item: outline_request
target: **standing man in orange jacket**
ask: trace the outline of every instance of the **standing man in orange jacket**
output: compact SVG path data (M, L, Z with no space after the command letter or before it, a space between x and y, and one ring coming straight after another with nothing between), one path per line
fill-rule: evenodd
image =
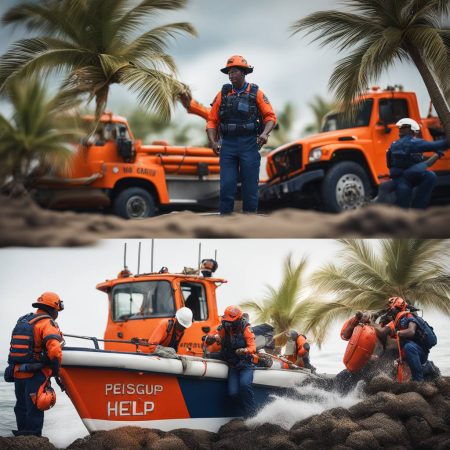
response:
M229 214L233 212L238 179L240 175L242 189L243 213L256 213L258 206L258 188L260 164L261 157L258 150L267 143L269 135L276 123L276 116L267 98L257 85L246 82L245 76L254 70L242 56L236 55L229 58L225 67L220 70L224 73L228 74L231 84L225 84L214 99L207 123L207 134L212 148L220 157L220 214Z
M8 359L9 365L5 374L5 380L14 381L15 385L16 404L14 409L18 430L13 431L13 435L32 435L41 436L44 419L44 410L53 406L56 396L51 388L52 396L46 396L48 389L44 390L42 386L47 383L51 376L58 376L62 360L62 354L61 343L63 339L61 331L55 321L59 312L64 309L63 303L58 295L53 292L44 292L32 305L38 311L20 317L12 333L10 351ZM46 404L46 399L52 399L50 404Z
M193 321L193 315L192 310L186 307L179 308L175 314L175 318L162 319L161 321L152 333L148 341L149 345L148 350L144 350L144 353L154 353L158 345L173 348L177 353L179 344L184 334L185 330L191 326Z

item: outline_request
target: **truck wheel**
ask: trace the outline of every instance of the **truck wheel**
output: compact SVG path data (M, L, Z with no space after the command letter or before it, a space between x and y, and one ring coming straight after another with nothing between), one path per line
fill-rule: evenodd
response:
M371 192L371 186L367 175L365 171L359 164L349 161L345 161L336 164L328 170L322 183L322 201L326 211L333 212L338 212L360 208L367 202Z
M152 195L143 188L135 187L125 189L118 194L113 201L113 212L119 216L128 219L139 219L153 216L156 212L155 202Z

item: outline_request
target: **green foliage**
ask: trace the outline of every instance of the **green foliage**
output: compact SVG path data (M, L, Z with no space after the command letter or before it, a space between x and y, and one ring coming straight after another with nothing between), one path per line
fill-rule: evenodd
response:
M269 142L271 146L277 147L286 143L293 139L292 135L293 127L295 120L295 108L291 102L287 102L284 106L283 110L277 113L278 126L272 133Z
M170 117L173 100L178 93L185 90L185 86L175 79L176 64L166 50L168 40L184 33L195 35L195 29L188 23L173 23L148 29L148 24L161 10L176 10L184 7L187 0L141 0L138 4L123 0L45 0L39 3L28 1L12 8L3 16L3 24L23 25L29 32L36 32L38 36L17 41L0 59L0 90L5 89L6 83L13 77L45 72L66 72L65 90L73 95L88 94L90 100L95 98L97 117L103 112L106 106L110 86L115 83L123 84L131 91L136 93L141 104L146 109L151 108L165 120ZM143 34L137 34L143 26L147 29Z
M412 50L416 51L435 74L442 89L448 91L450 83L448 69L450 60L449 31L443 24L445 19L450 13L450 2L446 0L399 0L391 1L369 0L344 0L343 4L350 8L352 12L334 11L318 11L299 20L292 25L293 34L304 31L308 34L316 34L314 40L320 41L322 45L335 45L340 52L346 51L350 53L340 60L332 73L329 84L331 89L335 90L337 100L347 106L369 86L378 79L381 73L399 61L409 60Z
M34 174L42 174L51 169L62 171L66 170L72 154L71 141L75 141L82 135L78 127L77 115L68 116L66 112L68 108L75 105L69 102L65 94L60 92L53 97L49 97L43 84L37 78L25 79L16 79L9 83L4 93L5 99L11 104L12 110L11 118L0 114L0 159L2 163L0 167L0 186L7 181L20 185Z
M322 125L322 121L326 114L337 109L337 103L333 101L329 101L325 99L319 95L317 95L307 104L313 113L315 119L314 122L308 125L304 128L303 133L307 135L310 134L314 134L320 132Z
M279 287L266 286L266 295L260 300L251 300L241 303L240 306L245 310L249 310L253 312L258 323L262 323L266 322L272 325L275 329L277 345L283 345L286 341L284 332L301 327L303 318L303 302L301 301L304 294L303 290L304 284L304 272L307 265L306 258L302 259L297 265L294 265L290 256L288 256L285 262L283 272L283 278Z
M448 240L400 239L388 239L380 241L378 248L373 241L357 240L340 240L342 247L338 261L325 265L312 276L310 282L316 290L316 301L307 300L304 305L305 321L305 332L312 331L318 343L322 343L331 324L338 319L345 319L359 310L380 310L385 308L389 297L400 296L416 307L434 308L450 316L450 282L449 263L450 249Z

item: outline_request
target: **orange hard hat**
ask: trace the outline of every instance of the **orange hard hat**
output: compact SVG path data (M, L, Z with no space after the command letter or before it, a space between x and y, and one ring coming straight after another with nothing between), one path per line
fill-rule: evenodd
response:
M388 306L390 309L394 309L395 308L404 311L406 310L407 304L406 302L403 298L399 297L392 297L388 299Z
M32 305L33 307L38 308L43 307L41 306L53 308L57 311L61 311L65 308L63 302L57 294L53 292L44 292Z
M236 67L240 68L244 70L245 74L248 74L253 72L253 67L248 64L246 59L243 57L239 55L234 55L227 59L226 67L220 69L223 73L227 74L230 68L235 67Z
M232 305L234 306L229 306L225 309L224 314L222 317L224 321L231 322L233 322L237 320L242 317L243 313L241 309L237 306Z
M54 406L56 402L56 394L54 390L51 386L50 382L47 378L46 380L39 388L37 394L32 394L31 396L32 400L35 405L40 411L44 411L48 410Z

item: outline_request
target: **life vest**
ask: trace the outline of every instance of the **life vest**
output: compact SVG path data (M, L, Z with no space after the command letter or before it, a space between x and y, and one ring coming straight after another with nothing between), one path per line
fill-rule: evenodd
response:
M411 141L416 138L401 138L391 144L390 148L387 155L388 159L388 165L390 168L407 169L412 166L424 160L423 154L418 152L414 152L414 145Z
M375 347L377 339L375 329L369 325L357 325L354 329L351 337L348 343L344 356L343 361L348 371L352 372L356 372L363 368L370 359Z
M172 318L168 322L166 330L166 334L165 338L161 341L160 345L166 347L170 347L177 351L178 351L178 347L181 340L184 334L184 331L178 333L175 327L175 322Z
M246 321L243 325L236 333L232 333L230 328L224 327L225 331L225 335L222 343L221 354L221 358L225 361L232 367L238 368L251 367L253 364L251 355L242 355L240 356L236 355L235 351L240 348L247 348L247 343L244 334L245 329L250 326Z
M406 329L411 321L416 322L417 328L415 334L411 340L417 343L423 348L428 351L437 344L437 338L432 327L425 321L422 317L413 315L408 311L401 311L396 317L394 323L394 327L396 331L400 329L400 323L401 319L405 317L408 319L408 323L407 327L401 329ZM401 342L402 344L403 339L402 337Z
M231 84L226 84L222 86L221 97L221 103L219 108L220 128L220 132L222 136L243 136L256 135L260 133L262 128L262 120L256 100L258 90L258 86L254 84L250 84L250 89L240 93L232 92L233 89Z
M8 364L12 365L19 364L46 362L46 342L51 339L63 340L59 334L50 334L44 337L44 338L40 344L36 344L34 337L34 328L36 323L44 319L48 319L52 320L51 316L46 314L38 314L30 313L19 318L16 325L13 330L10 345L10 349L8 357Z

